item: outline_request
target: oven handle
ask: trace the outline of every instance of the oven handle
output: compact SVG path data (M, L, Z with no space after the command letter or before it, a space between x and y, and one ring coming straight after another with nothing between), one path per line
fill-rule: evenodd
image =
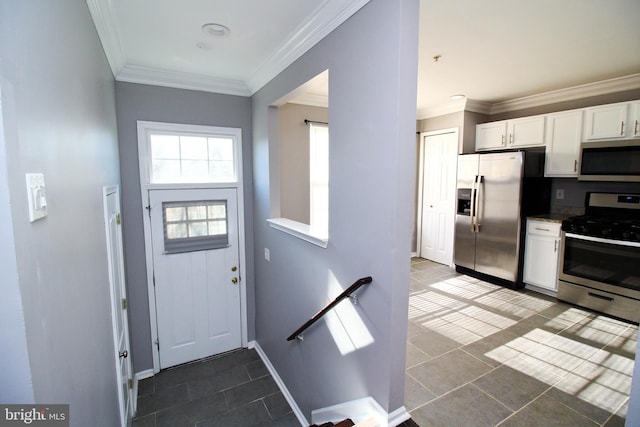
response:
M607 239L596 237L582 235L570 233L566 233L565 236L571 238L590 241L621 246L637 247L640 248L640 242L635 242L620 240L615 240Z
M598 294L597 294L593 292L588 292L588 295L592 297L596 298L610 302L614 302L614 298Z

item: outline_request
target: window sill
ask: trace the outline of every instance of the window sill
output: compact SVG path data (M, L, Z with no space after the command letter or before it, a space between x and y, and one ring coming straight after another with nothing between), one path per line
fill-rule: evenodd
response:
M326 233L320 233L317 229L312 229L310 225L301 223L287 218L271 218L266 220L271 227L323 248L327 248L328 242L328 237Z

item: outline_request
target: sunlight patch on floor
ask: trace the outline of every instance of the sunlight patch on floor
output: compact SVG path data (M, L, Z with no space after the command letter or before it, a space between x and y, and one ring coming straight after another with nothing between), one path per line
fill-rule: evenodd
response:
M485 353L485 356L556 388L569 395L607 411L614 412L625 402L629 395L635 355L637 329L624 322L591 313L574 307L559 312L545 323ZM523 319L539 313L555 305L554 301L514 291L461 276L444 280L430 285L432 289L413 293L410 298L409 318L426 329L440 334L463 345L469 344L503 330Z

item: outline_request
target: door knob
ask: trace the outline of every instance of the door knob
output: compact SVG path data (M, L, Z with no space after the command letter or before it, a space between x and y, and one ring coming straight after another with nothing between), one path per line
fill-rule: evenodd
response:
M233 266L232 268L231 266L231 271L233 272L237 271L237 266Z
M121 352L120 351L119 356L121 358L127 358L128 356L128 352L129 351L125 350Z
M238 280L238 278L237 277L233 277L231 280L233 284L237 284Z

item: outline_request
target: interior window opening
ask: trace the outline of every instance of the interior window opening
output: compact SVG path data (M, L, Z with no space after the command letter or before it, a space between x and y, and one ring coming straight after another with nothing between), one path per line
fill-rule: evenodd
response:
M275 181L272 190L272 199L277 205L270 210L277 215L269 221L274 228L293 228L293 235L309 240L300 234L312 236L311 242L326 247L329 233L329 160L330 142L328 69L297 88L275 104L277 115L277 131L269 133L277 140L279 156L271 161L279 164L271 164L278 173L274 175ZM291 230L282 229L287 233Z

